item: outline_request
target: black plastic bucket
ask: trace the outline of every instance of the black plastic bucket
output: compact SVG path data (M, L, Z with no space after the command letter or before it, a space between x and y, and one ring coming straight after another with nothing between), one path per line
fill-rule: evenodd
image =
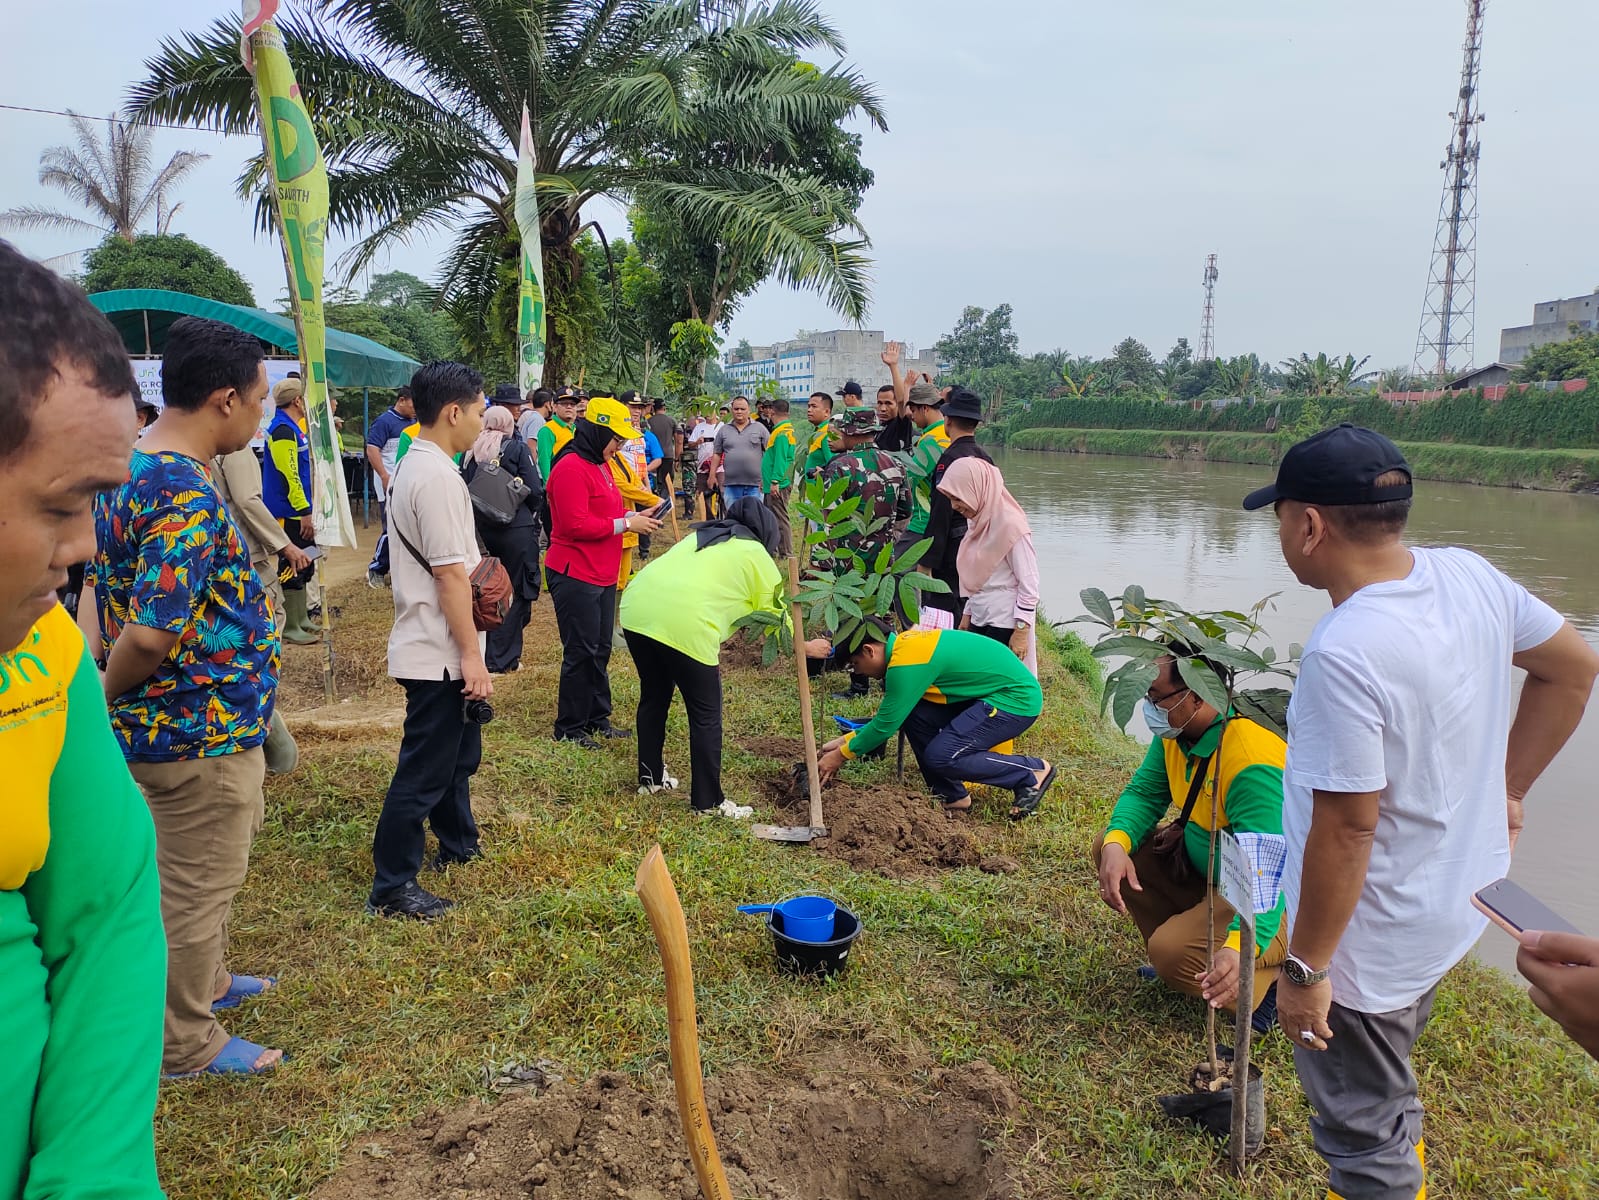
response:
M834 939L823 943L797 941L786 936L782 931L782 914L776 911L766 914L766 922L771 933L778 970L786 974L827 976L842 972L847 965L851 946L861 933L861 923L853 912L840 904L837 908L834 920Z

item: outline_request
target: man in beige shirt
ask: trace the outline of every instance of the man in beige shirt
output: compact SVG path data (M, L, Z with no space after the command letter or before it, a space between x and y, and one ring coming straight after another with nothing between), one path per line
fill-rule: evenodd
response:
M478 832L470 807L470 780L481 760L481 725L493 715L485 702L494 690L483 656L483 640L473 622L470 574L479 562L471 498L453 458L469 449L482 428L484 400L481 374L457 362L434 362L418 370L411 383L419 430L395 473L388 501L389 532L395 539L390 562L396 616L388 647L389 673L406 691L406 716L397 765L373 838L374 879L366 910L377 915L432 920L444 914L452 904L422 887L416 878L424 860L426 822L440 843L431 865L439 869L480 855Z
M252 563L266 591L278 632L283 635L285 622L284 598L276 560L280 554L292 570L298 572L309 566L310 560L305 551L294 545L280 523L271 515L262 497L262 466L253 449L246 447L214 459L212 477L216 487L245 537ZM296 630L286 640L298 643L300 636Z

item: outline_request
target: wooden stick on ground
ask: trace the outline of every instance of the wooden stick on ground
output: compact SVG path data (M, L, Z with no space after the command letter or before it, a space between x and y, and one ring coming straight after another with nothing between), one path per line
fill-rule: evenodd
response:
M691 961L685 917L659 845L649 851L638 869L635 884L654 933L663 963L666 985L671 1066L680 1116L694 1170L705 1200L732 1200L730 1188L717 1149L704 1099L701 1062L699 1054Z
M803 644L805 634L802 608L797 598L799 590L799 565L796 557L790 556L787 561L789 589L791 597L791 618L798 675L800 707L809 790L810 808L809 812L811 829L823 830L823 812L816 737L812 710L810 681Z

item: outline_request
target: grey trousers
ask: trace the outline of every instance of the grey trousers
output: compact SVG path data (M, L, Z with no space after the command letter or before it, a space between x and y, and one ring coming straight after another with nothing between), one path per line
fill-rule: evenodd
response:
M1311 1123L1315 1147L1328 1164L1330 1192L1338 1200L1415 1200L1423 1188L1422 1109L1410 1060L1411 1049L1427 1023L1437 991L1436 986L1408 1007L1388 1013L1367 1014L1333 1003L1328 1022L1334 1035L1324 1052L1295 1048L1296 1071L1313 1111Z

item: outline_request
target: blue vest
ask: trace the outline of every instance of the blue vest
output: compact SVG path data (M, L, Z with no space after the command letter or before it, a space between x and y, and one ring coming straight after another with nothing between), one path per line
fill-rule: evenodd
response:
M311 495L311 463L308 440L292 417L280 408L267 429L267 441L263 457L263 499L270 513L281 520L306 514L296 512L289 499L288 483L272 456L272 443L276 440L289 439L295 444L300 484L309 503Z

